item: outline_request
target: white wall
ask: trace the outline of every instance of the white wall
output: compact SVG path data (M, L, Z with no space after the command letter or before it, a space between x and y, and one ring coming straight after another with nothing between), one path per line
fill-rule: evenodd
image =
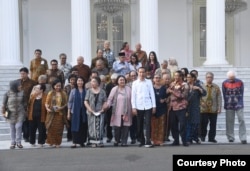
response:
M236 66L249 67L250 65L250 42L250 33L249 35L250 27L250 19L249 21L250 13L250 5L248 2L248 9L245 10L235 15L235 62Z
M24 47L23 54L24 52L23 61L25 66L29 67L29 61L33 58L34 50L38 48L43 51L43 56L50 62L51 59L59 59L58 55L62 52L68 54L68 61L71 62L71 19L70 0L24 0L23 5L23 33L23 37Z
M158 56L160 62L164 59L169 59L171 56L177 59L179 67L186 67L192 65L192 61L188 60L188 58L192 58L192 44L191 46L192 40L189 39L191 33L190 26L192 26L192 18L188 18L190 11L187 1L177 0L159 0L159 52ZM189 23L186 21L189 20Z

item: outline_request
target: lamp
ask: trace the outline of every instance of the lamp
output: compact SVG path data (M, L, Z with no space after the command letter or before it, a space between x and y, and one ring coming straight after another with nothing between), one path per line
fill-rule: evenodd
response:
M226 13L233 14L231 13L235 13L237 12L244 7L248 6L246 5L248 4L244 1L240 0L226 0L225 3L225 9Z
M124 12L129 9L130 5L129 0L97 0L94 4L94 8L99 12L105 15L109 16L113 16L122 14Z

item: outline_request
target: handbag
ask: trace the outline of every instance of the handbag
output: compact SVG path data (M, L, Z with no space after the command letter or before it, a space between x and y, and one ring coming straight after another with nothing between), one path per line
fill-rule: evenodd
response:
M11 113L7 108L4 114L4 118L9 119L11 114Z

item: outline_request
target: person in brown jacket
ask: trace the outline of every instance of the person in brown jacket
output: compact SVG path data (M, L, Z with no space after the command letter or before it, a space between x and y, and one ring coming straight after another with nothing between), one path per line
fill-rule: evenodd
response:
M33 146L35 146L36 138L36 132L38 128L38 143L40 147L43 147L44 143L45 145L46 134L45 121L47 113L45 106L46 98L47 96L45 92L46 88L45 84L39 84L35 86L32 93L31 93L28 105L28 116L29 124L30 140L30 144Z

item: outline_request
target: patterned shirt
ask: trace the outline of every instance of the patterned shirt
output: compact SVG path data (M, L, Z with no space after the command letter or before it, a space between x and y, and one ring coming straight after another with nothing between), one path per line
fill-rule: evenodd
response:
M170 86L170 89L173 90L173 93L171 93L170 98L170 109L171 107L173 111L176 111L186 109L188 104L187 100L189 88L187 84L188 83L182 82L172 82Z
M232 82L230 82L227 78L222 84L222 89L224 101L224 109L229 110L233 110L242 109L244 106L243 102L244 90L244 83L240 79L236 79Z
M69 79L68 78L70 74L70 70L72 69L72 65L68 63L64 64L63 66L63 64L59 65L58 68L59 69L63 71L65 79Z
M41 75L46 74L46 72L48 68L48 64L46 59L42 58L36 58L32 60L31 59L30 65L31 79L37 82L38 82L38 77Z
M30 97L31 92L33 88L33 85L34 87L37 83L33 80L32 80L29 78L25 79L27 80L23 80L19 79L21 83L21 88L24 92L24 95L25 97L26 102L27 104Z
M65 81L64 76L64 75L63 71L58 69L52 70L53 69L48 69L46 74L47 76L47 81L49 84L53 84L52 83L55 79L59 79L62 84L63 87Z
M222 101L222 97L221 92L219 86L213 83L210 85L209 85L205 83L202 87L207 91L207 95L202 97L201 99L200 108L200 113L212 113L217 114L220 109L221 109Z
M108 68L111 69L112 69L113 63L115 60L115 58L113 52L109 49L110 50L103 49L103 56L106 60L107 58L108 64Z

